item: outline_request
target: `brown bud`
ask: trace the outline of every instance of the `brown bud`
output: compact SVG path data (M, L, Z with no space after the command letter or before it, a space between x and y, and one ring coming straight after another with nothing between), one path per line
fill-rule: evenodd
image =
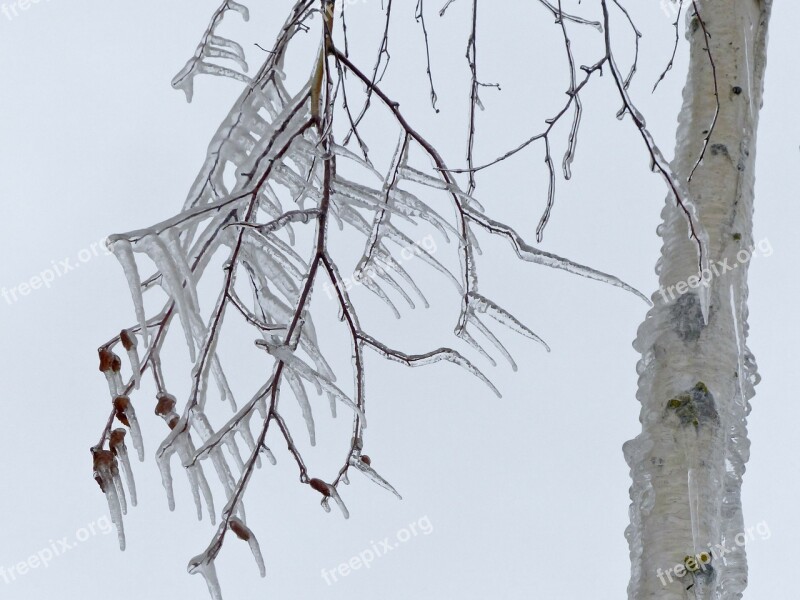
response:
M245 541L249 541L251 536L249 531L239 520L233 519L229 523L230 529L235 533L238 538Z
M361 461L367 465L370 466L371 464L371 460L369 456L367 455L362 455L361 457Z
M94 478L104 493L105 493L105 485L101 473L106 470L111 470L115 465L115 458L111 451L92 449L93 461Z
M113 361L114 354L106 348L100 348L98 352L100 361L99 369L102 373L111 370Z
M111 367L112 371L119 373L121 370L122 363L120 357L117 355L112 353L112 360Z
M115 461L115 459L111 451L107 450L93 450L93 464L95 469L98 470L105 468L110 468Z
M123 329L120 334L120 340L122 344L126 351L128 351L137 346L137 341L135 335L130 332L127 329Z
M177 425L179 421L180 420L178 415L176 414L171 417L168 422L168 425L170 429L174 429Z
M322 494L323 496L328 497L331 495L328 484L321 480L317 478L313 478L309 481L309 485L315 490Z
M130 424L126 415L125 416L125 411L130 410L130 399L126 396L118 396L114 399L113 404L116 412L115 415L118 420L126 426L130 427Z
M170 394L164 393L159 393L157 397L157 404L155 410L155 414L163 417L169 415L174 409L176 405L176 398Z
M109 437L109 445L112 451L116 456L117 452L117 448L122 447L124 448L124 440L126 433L125 429L119 428L112 430Z

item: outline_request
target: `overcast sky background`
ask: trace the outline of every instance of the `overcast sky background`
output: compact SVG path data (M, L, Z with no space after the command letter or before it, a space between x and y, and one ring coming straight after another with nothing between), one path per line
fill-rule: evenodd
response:
M50 547L61 551L48 564L0 581L0 598L15 600L120 598L207 598L204 582L184 571L190 558L204 549L213 531L206 520L198 525L184 475L174 465L177 510L170 514L152 454L166 431L152 411L154 392L149 382L134 398L145 434L146 463L134 463L140 504L125 517L128 550L119 552L115 534L103 535L108 505L91 477L90 445L96 443L108 412L107 383L97 369L96 347L134 320L126 283L114 258L93 250L107 234L145 227L177 212L200 165L209 140L240 90L239 83L207 77L198 79L192 105L168 85L195 47L217 2L141 0L134 5L80 0L45 0L0 16L0 193L0 286L9 290L67 258L80 266L12 303L0 297L0 392L4 407L0 424L0 565L7 570ZM247 493L248 520L260 541L269 574L262 581L244 543L229 537L217 565L226 600L266 598L584 598L623 598L630 573L626 540L629 477L620 446L639 432L633 338L647 306L619 289L515 261L507 245L483 238L482 291L510 310L552 345L552 352L509 334L503 335L521 366L516 374L503 364L485 370L504 394L499 401L462 371L446 366L410 371L369 358L369 421L365 451L405 498L401 501L355 474L343 494L352 518L320 510L319 497L297 483L296 468L280 444L273 443L279 465L258 471ZM798 151L800 122L796 115L797 3L776 2L771 30L766 90L759 134L755 240L767 239L773 254L753 260L750 273L750 342L762 374L749 423L753 451L744 483L745 523L770 530L749 544L750 598L787 598L797 586L785 569L798 555L796 391L798 313ZM586 111L571 183L561 184L542 248L617 275L649 295L657 287L653 268L661 244L655 233L665 194L662 182L649 172L641 143L630 121L614 119L619 103L606 77L593 83L583 96ZM503 90L483 89L476 157L483 163L535 133L562 102L567 83L559 30L538 3L498 0L481 9L478 44L480 79L501 84ZM413 18L414 2L396 2L391 41L392 64L385 88L453 166L464 164L468 73L464 54L469 27L469 2L460 0L439 20L438 4L426 2L440 114L428 106L421 33ZM645 37L633 94L666 155L671 155L686 58L683 44L674 69L654 97L648 92L671 52L671 19L653 0L631 8ZM478 196L492 213L509 222L531 240L545 201L546 177L540 145L479 178ZM400 323L359 289L356 298L373 330L411 351L449 343L458 308L456 295L421 267L420 282L434 306L405 313ZM287 4L270 0L253 7L249 25L231 13L227 26L244 44L255 70L263 55L252 42L269 47ZM355 61L371 69L382 25L379 2L367 0L348 6ZM328 586L322 574L413 524L420 531L386 555ZM348 418L332 424L322 401L315 404L320 441L311 461L343 454ZM575 35L579 63L596 61L600 37ZM189 378L176 345L174 370L166 370L178 389ZM616 33L622 61L633 38L618 20ZM298 60L286 69L304 76L311 68ZM374 137L383 135L382 120L366 123ZM324 335L336 336L336 326L317 321ZM559 163L566 133L563 127L555 149ZM583 14L599 15L594 3L583 3ZM438 254L455 252L442 244Z

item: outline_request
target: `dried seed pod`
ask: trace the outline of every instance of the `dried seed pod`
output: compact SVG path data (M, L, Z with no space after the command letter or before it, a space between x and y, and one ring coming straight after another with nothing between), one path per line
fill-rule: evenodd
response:
M312 488L320 493L324 496L327 497L331 496L330 486L323 481L317 478L313 478L309 480L309 484Z

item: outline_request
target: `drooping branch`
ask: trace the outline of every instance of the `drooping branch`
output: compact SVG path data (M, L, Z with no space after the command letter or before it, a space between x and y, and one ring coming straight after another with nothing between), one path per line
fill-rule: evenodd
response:
M470 356L475 353L495 365L498 353L515 369L516 363L494 329L498 324L550 349L532 329L492 300L479 286L478 235L506 238L520 260L569 272L644 296L617 278L537 248L511 227L493 218L475 196L478 173L542 139L550 178L547 207L537 232L539 239L554 203L556 170L550 150L556 125L572 113L561 171L569 180L582 116L581 90L606 66L610 69L629 113L638 114L625 91L637 64L625 80L616 71L606 25L563 12L560 3L539 2L554 17L561 33L568 69L567 101L539 133L491 163L475 166L476 118L482 84L478 76L478 1L473 0L467 47L470 86L466 169L450 169L439 149L421 132L380 83L389 71L389 36L393 16L391 0L385 6L381 43L371 70L364 70L348 46L344 11L336 18L332 0L297 0L257 73L235 77L246 86L211 141L206 158L179 213L152 226L112 236L109 243L121 261L133 296L137 323L100 347L101 368L109 383L112 409L93 452L98 480L108 500L122 542L125 493L117 464L122 465L130 493L133 489L116 420L127 426L140 457L145 457L132 398L144 373L152 373L157 392L155 411L168 428L155 454L170 507L174 507L172 467L176 456L187 478L200 519L204 508L217 528L205 550L189 562L190 572L203 574L213 598L222 598L215 563L229 531L249 544L262 576L265 571L255 534L246 524L245 491L264 461L275 464L274 437L286 447L286 456L297 466L300 483L319 495L325 511L333 500L347 518L344 489L352 469L400 497L364 452L367 408L365 352L411 368L442 362L458 366L499 396L499 391ZM457 290L459 306L453 317L455 336L464 349L446 346L400 350L361 328L361 303L349 293L352 278L400 317L401 301L413 308L416 297L429 304L410 267L402 263L403 252L410 252ZM316 445L317 418L313 392L327 399L332 416L343 406L352 420L352 434L336 471L320 473L289 418L292 396L305 423L310 446ZM193 57L175 80L191 100L192 80L199 74L233 76L212 60L232 60L245 69L241 47L215 33L226 11L247 13L243 6L225 1L217 10ZM238 325L252 336L251 352L268 363L246 401L238 403L228 383L220 340ZM320 289L335 301L352 355L352 385L343 385L327 360L315 324ZM163 368L161 354L172 327L181 328L190 362L190 392L178 400L167 377L175 367ZM320 47L307 66L311 77L302 86L287 87L283 61L300 32L309 32ZM379 111L393 119L397 143L387 165L369 156L365 116ZM591 66L581 66L573 52L570 29L580 26L606 31L605 56ZM426 239L451 243L460 267L457 274L412 232L430 232ZM363 250L353 269L335 253L337 235ZM422 0L414 13L423 28L431 103L437 107ZM197 285L216 275L221 279L213 305L206 307ZM217 424L208 404L213 397L230 402L230 415ZM212 469L225 496L221 511L216 511L207 469ZM144 298L160 290L169 298L153 316L145 308ZM655 161L660 155L642 120L634 119ZM131 377L124 382L119 345L129 357ZM154 272L142 275L140 257L155 264Z

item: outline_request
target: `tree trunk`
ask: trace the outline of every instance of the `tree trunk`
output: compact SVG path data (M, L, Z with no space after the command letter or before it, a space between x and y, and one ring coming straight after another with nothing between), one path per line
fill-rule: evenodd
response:
M628 600L693 598L723 600L740 598L747 582L746 556L740 533L745 532L740 499L741 482L749 452L746 421L757 380L756 364L745 344L747 333L747 265L751 253L766 253L765 240L754 248L752 230L756 128L762 99L767 27L772 0L697 0L696 4L683 0L688 12L687 36L690 41L690 65L679 122L673 171L684 181L690 178L688 189L708 238L708 264L699 283L697 247L689 237L686 219L670 196L662 213L663 222L658 231L663 240L662 255L656 267L661 288L653 296L654 305L638 331L635 347L643 355L638 364L641 434L624 445L624 453L632 474L630 525L626 531L633 566ZM703 150L717 107L717 97L720 109L707 147ZM703 151L703 160L691 174Z

